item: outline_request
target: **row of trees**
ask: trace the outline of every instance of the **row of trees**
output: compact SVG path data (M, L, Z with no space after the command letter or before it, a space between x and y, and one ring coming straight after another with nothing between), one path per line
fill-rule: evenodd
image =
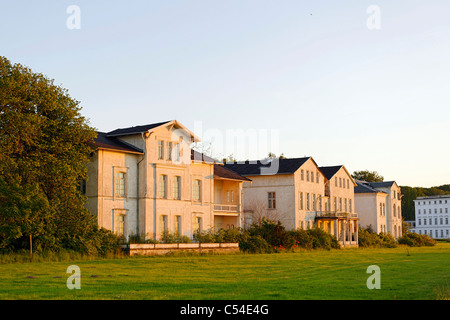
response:
M71 98L66 89L54 84L54 81L19 64L13 64L4 57L0 57L0 249L17 250L56 250L63 248L93 254L103 253L114 247L118 239L108 231L99 229L96 220L84 206L86 200L77 189L81 179L86 179L86 166L92 151L91 142L96 136L94 129L90 127L88 121L80 113L79 102Z

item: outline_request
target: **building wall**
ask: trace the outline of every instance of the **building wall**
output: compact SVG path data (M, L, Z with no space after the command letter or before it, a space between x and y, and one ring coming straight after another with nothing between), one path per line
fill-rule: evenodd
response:
M255 222L258 218L267 217L267 218L275 221L280 220L283 225L288 229L295 228L295 202L294 179L294 175L290 174L284 175L260 176L247 176L253 182L244 182L243 186L244 200L244 210L247 214L246 219L247 219L246 224L249 222L251 213L252 212L253 216L252 221ZM275 192L275 198L276 204L275 208L271 209L268 208L268 192Z
M353 181L344 168L341 168L331 179L329 182L330 198L329 197L330 205L330 210L333 211L352 213L355 213L354 188ZM335 204L335 198L336 200L336 207Z
M355 210L358 214L360 219L359 225L364 228L371 226L374 232L378 233L382 232L387 231L387 225L385 212L387 197L388 195L384 193L357 193L354 195L355 199Z
M386 199L386 218L387 232L397 238L402 236L402 229L401 206L401 189L395 182L392 187L386 188L378 188L376 189L384 192L388 194L388 196Z
M206 230L214 226L213 206L214 200L214 165L200 162L191 163L190 138L189 134L172 127L162 127L149 134L138 134L120 137L120 139L144 150L144 155L121 152L117 152L100 149L95 152L91 162L88 167L88 175L89 179L86 186L88 199L87 208L98 217L99 226L117 232L120 216L124 217L124 228L123 232L125 237L138 234L146 237L159 239L164 229L172 233L176 231L177 221L177 216L181 216L181 234L192 237L197 218L201 218L201 229ZM115 185L114 178L117 172L125 172L125 193L124 197L118 197L114 192ZM201 180L200 195L200 201L194 201L192 189L194 180ZM175 177L181 177L180 190L181 199L174 199L174 185ZM159 160L158 141L164 141L164 158ZM166 178L165 193L161 193L160 178L163 174ZM176 143L180 143L180 160L175 156ZM172 153L168 149L168 142L172 142ZM171 159L167 156L171 153Z
M295 187L295 198L293 202L295 213L295 223L294 228L308 228L313 226L314 221L307 214L323 210L326 206L328 199L325 195L325 188L326 178L317 167L313 160L309 159L294 173Z
M125 234L136 234L137 226L137 208L138 204L137 189L137 164L141 157L140 155L102 150L98 150L94 155L92 161L88 166L88 180L86 186L86 194L88 198L87 208L97 217L99 226L111 230L115 230L118 222L117 220L120 215L124 215L125 219ZM125 173L125 196L118 196L114 191L114 175L119 172Z
M427 234L434 238L441 238L450 239L450 197L440 196L436 197L421 197L414 200L415 206L415 226L413 231L420 234Z

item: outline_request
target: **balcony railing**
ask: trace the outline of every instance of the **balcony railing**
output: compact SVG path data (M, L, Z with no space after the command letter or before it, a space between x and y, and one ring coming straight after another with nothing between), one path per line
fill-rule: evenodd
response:
M356 213L341 212L331 211L317 211L319 212L315 212L315 217L318 218L339 217L337 218L358 218L358 214Z
M234 205L220 204L214 204L214 211L225 212L239 212L238 207L238 205Z

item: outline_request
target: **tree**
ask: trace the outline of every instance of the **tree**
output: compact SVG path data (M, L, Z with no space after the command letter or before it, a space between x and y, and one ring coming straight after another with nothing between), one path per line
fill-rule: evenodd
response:
M95 130L89 126L88 122L80 113L79 102L70 97L67 90L59 86L54 85L54 81L19 64L11 64L7 58L0 56L0 199L5 205L0 206L0 247L22 247L26 236L36 245L41 248L51 248L64 247L77 250L81 248L86 251L97 227L95 219L84 206L86 198L76 189L80 179L87 179L87 164L93 151L91 143L96 136Z
M368 182L380 182L384 181L384 177L380 175L377 171L362 170L360 171L354 171L352 175L353 178L357 180L360 180Z

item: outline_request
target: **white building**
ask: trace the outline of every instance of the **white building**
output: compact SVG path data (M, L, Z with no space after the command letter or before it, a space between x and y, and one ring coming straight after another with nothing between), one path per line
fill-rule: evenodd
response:
M374 232L379 233L389 233L396 238L401 237L403 233L402 226L401 201L402 196L400 188L395 181L374 182L356 181L357 185L354 190L355 196L355 211L358 212L360 219L360 225L363 227L371 226Z
M415 227L413 231L420 234L425 234L435 238L450 238L450 226L449 222L450 214L450 195L441 196L419 197L414 201L415 205Z

